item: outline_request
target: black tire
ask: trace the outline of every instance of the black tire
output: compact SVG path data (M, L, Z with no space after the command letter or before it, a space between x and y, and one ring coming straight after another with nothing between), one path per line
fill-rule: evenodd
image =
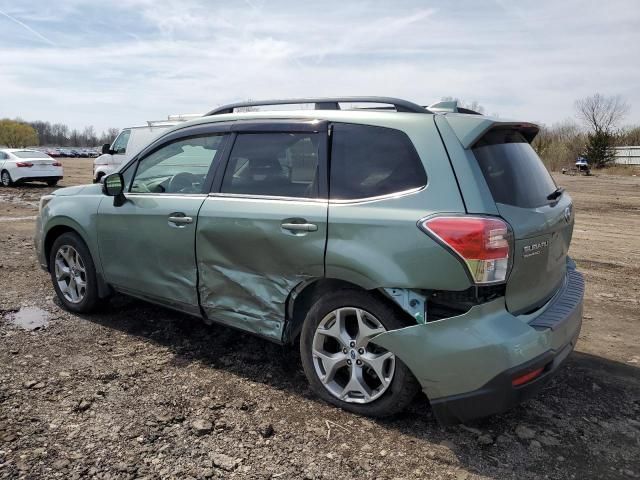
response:
M13 179L12 181L11 176L8 171L4 170L0 173L0 182L1 186L10 187L14 185Z
M78 234L72 232L68 232L57 237L53 243L49 256L49 268L53 285L58 297L65 309L78 313L88 313L96 309L100 301L98 294L96 273L95 266L88 248L83 240ZM61 290L56 277L55 261L58 251L65 246L69 246L76 250L84 265L86 286L84 297L77 303L72 302L66 298Z
M53 187L56 186L59 180L57 179L50 179L46 181L46 183L49 187Z
M398 315L397 311L383 301L364 291L352 289L346 289L329 293L320 298L309 311L303 324L300 341L300 350L303 367L306 376L314 393L327 402L349 411L362 415L374 417L383 417L397 414L409 405L419 390L419 386L413 375L400 359L396 357L395 372L392 380L386 391L378 398L369 403L364 404L352 403L344 401L331 394L324 386L316 373L312 356L312 345L315 332L322 319L331 312L342 307L355 307L365 310L376 317L388 331L407 326Z

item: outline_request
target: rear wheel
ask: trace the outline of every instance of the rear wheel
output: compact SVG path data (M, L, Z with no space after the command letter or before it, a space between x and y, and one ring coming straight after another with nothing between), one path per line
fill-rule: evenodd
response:
M323 296L310 310L303 326L300 343L303 368L313 390L322 399L342 408L360 414L378 417L392 415L404 409L418 392L418 384L409 370L394 354L369 342L376 336L386 331L404 327L404 323L398 319L397 313L389 305L365 292L357 290L341 290Z
M95 267L88 248L82 239L75 233L69 232L61 235L55 240L51 249L49 260L49 269L56 294L66 309L77 313L87 313L95 309L99 301Z
M58 179L48 179L46 182L49 187L53 187L57 185L58 181Z
M0 175L0 183L5 187L9 187L13 185L13 182L10 175L8 171L4 170L3 170Z

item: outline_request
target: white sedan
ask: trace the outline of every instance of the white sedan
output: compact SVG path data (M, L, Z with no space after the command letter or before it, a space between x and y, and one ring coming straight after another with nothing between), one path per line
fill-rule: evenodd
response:
M57 160L42 152L36 150L22 149L0 149L0 182L2 186L9 187L18 182L35 181L41 181L45 182L50 186L55 186L59 180L63 178L63 168L61 163Z

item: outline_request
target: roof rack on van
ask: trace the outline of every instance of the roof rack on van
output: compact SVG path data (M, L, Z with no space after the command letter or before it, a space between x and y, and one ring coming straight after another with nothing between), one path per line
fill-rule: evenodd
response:
M392 105L397 112L422 113L431 113L428 109L411 102L397 98L389 97L363 96L365 97L328 97L324 98L318 97L256 101L248 101L229 104L218 107L205 114L207 116L229 113L233 113L235 108L283 105L315 104L315 110L340 110L340 103L371 103Z
M176 121L166 120L150 120L152 121L147 121L147 125L150 127L159 126L172 126L176 124Z
M174 114L168 115L168 120L171 121L186 121L201 117L204 115L200 113L194 113L192 114Z
M172 126L176 124L176 122L181 122L190 120L202 117L202 114L172 114L168 116L166 120L155 120L147 121L148 127L159 126Z

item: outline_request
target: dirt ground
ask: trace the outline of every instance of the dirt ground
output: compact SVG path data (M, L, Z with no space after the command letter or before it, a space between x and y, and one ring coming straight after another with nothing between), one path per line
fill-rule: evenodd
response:
M208 327L189 317L122 296L114 299L103 313L83 317L64 312L55 301L49 277L36 264L32 238L38 198L52 189L35 185L0 190L0 479L26 478L103 479L171 478L450 479L501 478L526 479L640 478L640 177L599 175L591 177L556 176L573 197L578 215L571 253L587 280L584 324L577 349L555 379L539 396L507 413L463 426L442 428L435 422L425 397L419 397L406 413L386 420L371 420L338 410L312 397L295 352L221 326ZM91 160L66 159L63 187L91 181ZM31 332L14 324L22 317L38 322L43 311L49 323Z

